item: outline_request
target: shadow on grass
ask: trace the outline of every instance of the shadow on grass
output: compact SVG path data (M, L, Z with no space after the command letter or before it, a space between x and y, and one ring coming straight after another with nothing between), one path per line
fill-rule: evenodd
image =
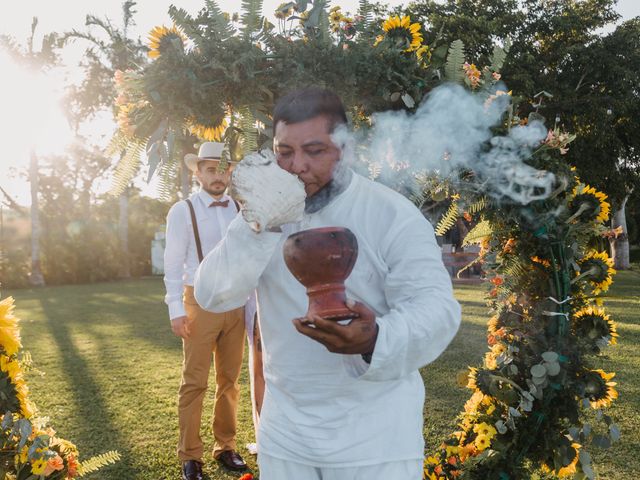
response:
M75 322L68 321L71 317L62 312L68 313L71 306L63 307L53 299L43 296L40 301L50 333L57 345L57 349L60 353L63 368L71 385L82 386L82 388L73 388L76 416L89 421L79 423L77 427L80 432L78 440L89 446L95 455L110 450L117 450L122 459L118 463L118 469L132 473L137 472L132 462L131 447L122 435L116 422L114 413L110 411L101 387L94 378L86 358L78 349L71 336L71 329L75 326ZM120 381L114 371L114 382Z

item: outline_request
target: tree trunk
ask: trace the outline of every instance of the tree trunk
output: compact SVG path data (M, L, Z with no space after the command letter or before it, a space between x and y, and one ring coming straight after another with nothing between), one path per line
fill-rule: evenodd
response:
M127 187L120 196L119 199L119 235L121 258L119 277L122 278L131 278L130 267L130 259L128 241L128 216L129 190Z
M180 175L181 185L181 189L182 199L188 198L191 192L191 174L185 163L181 161L181 171Z
M622 233L616 238L610 238L611 256L614 261L614 268L618 270L625 270L630 268L630 258L628 234L625 211L627 202L630 194L627 194L622 203L619 209L615 211L612 220L612 228L622 227Z
M41 228L39 216L38 189L39 189L38 180L38 160L35 152L32 148L30 156L30 166L29 173L31 196L31 206L30 210L31 216L31 271L29 277L29 283L33 286L44 286L45 282L41 271L40 258L40 238Z

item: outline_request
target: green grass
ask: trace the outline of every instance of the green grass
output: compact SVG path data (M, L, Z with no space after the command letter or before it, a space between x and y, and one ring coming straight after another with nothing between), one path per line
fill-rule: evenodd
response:
M60 435L78 444L83 458L109 450L118 450L123 460L86 478L110 480L166 480L180 478L175 449L177 438L176 402L181 360L181 343L170 331L163 298L163 286L160 278L134 281L2 292L15 297L17 314L21 319L24 350L31 352L36 369L27 376L32 398ZM640 381L640 273L623 271L617 277L607 302L608 310L618 322L619 345L608 350L609 356L597 363L607 371L616 371L620 398L609 411L622 428L623 439L609 451L593 451L599 477L608 480L636 478L640 463L636 453L640 448L640 415L638 408ZM458 414L470 393L456 385L455 376L468 365L479 363L486 349L485 326L489 313L482 299L482 286L458 285L455 292L463 307L464 322L456 339L439 360L424 369L427 391L425 434L428 446L433 447L452 431ZM255 467L255 459L244 452L244 445L254 438L248 397L248 376L244 368L239 416L238 444L251 466ZM206 470L212 480L238 478L219 469L213 461L207 461ZM212 406L210 394L205 407L204 426L210 422ZM207 427L203 427L206 447L212 449L212 439Z

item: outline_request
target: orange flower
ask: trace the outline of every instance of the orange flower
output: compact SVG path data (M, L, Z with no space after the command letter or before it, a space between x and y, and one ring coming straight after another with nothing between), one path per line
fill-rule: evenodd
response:
M66 458L68 470L67 478L72 478L76 477L78 473L77 468L78 470L78 463L76 459L74 454L70 454L66 456Z
M56 471L62 470L64 468L64 464L63 459L57 454L53 457L49 458L46 466L44 471L44 475L47 476Z
M464 219L468 222L471 222L472 218L473 217L469 214L470 213L465 211L463 214Z
M495 284L493 285L499 286L503 284L504 282L503 278L498 276L495 277L491 279L491 283Z
M241 477L240 476L239 480L253 480L253 475L249 473L245 474Z
M516 240L512 238L510 238L505 244L503 247L503 253L511 253L516 243Z

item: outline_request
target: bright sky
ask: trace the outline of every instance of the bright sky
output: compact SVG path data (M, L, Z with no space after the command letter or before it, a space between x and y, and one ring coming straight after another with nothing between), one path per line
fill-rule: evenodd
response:
M33 79L12 64L6 55L0 53L0 70L2 77L0 92L0 142L3 152L0 162L0 186L6 190L20 203L26 205L30 203L28 184L18 174L25 171L29 161L29 150L33 146L42 154L60 152L70 139L69 133L55 100L60 97L61 78ZM0 33L9 35L16 39L20 45L25 45L30 33L32 18L37 15L39 21L35 49L39 49L41 34L76 29L83 31L86 14L92 14L101 18L108 17L115 26L121 26L121 0L24 0L16 1L4 0L2 14L0 18ZM171 21L166 12L172 3L195 15L204 5L204 0L137 0L135 23L130 35L145 37L154 26L161 24L169 25ZM640 15L640 0L619 0L617 8L624 20ZM240 0L217 0L221 10L232 13L240 10ZM341 6L343 11L355 13L358 7L358 0L335 0L332 4ZM67 51L63 60L67 65L74 65L78 62L82 48ZM282 0L263 0L264 11L269 17ZM407 4L407 0L389 0L388 4L392 6ZM103 129L102 134L108 134L109 124L103 121L98 129Z

